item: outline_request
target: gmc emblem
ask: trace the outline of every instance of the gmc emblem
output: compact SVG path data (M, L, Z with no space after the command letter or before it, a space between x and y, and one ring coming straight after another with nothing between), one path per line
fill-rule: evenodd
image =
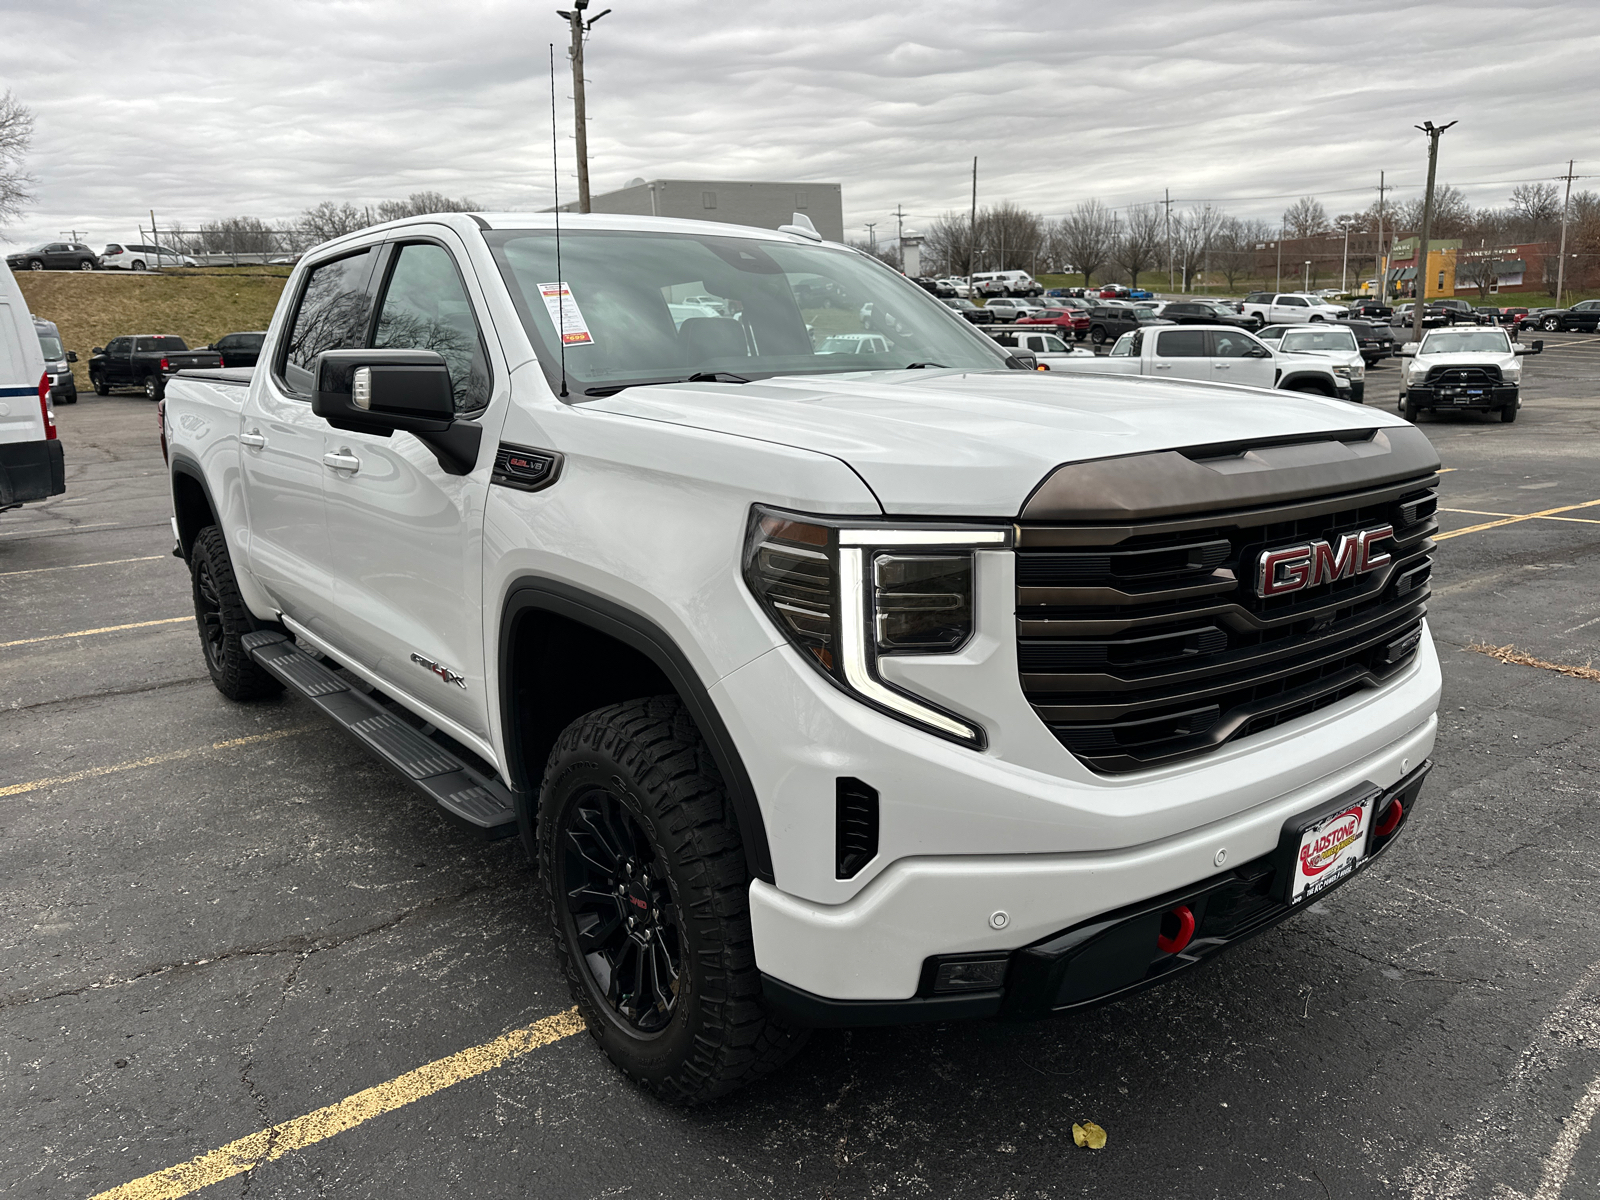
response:
M1323 540L1263 552L1259 561L1255 585L1258 596L1267 597L1290 593L1373 571L1391 563L1390 553L1373 554L1373 546L1394 534L1391 524L1378 527L1340 536L1335 547Z

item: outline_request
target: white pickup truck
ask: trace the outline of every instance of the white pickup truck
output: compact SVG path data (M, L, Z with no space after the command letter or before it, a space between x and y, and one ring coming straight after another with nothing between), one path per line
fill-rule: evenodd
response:
M1036 371L909 281L849 247L823 242L802 218L780 231L630 216L561 216L445 214L369 228L307 252L287 284L255 368L179 374L161 406L178 544L190 574L204 659L220 692L241 703L288 688L453 818L491 833L518 832L539 866L541 913L575 1001L604 1053L655 1094L686 1104L722 1094L782 1064L815 1026L1063 1013L1163 982L1298 911L1375 862L1407 827L1433 748L1441 674L1425 621L1439 459L1423 433L1394 415L1250 389ZM673 302L710 295L724 315L674 318ZM856 333L858 353L821 353L825 339Z
M1524 356L1542 354L1543 340L1535 340L1530 347L1513 344L1506 330L1499 328L1440 328L1427 331L1420 342L1402 345L1401 389L1398 404L1408 420L1416 421L1424 411L1498 411L1501 422L1510 423L1516 421L1521 405L1520 391Z
M1227 326L1204 327L1190 326L1136 330L1123 334L1105 357L1075 358L1052 366L1054 370L1153 377L1251 386L1314 394L1345 400L1357 400L1348 369L1323 357L1279 352L1247 331Z
M1348 317L1348 306L1336 305L1324 297L1299 293L1286 294L1261 292L1247 295L1241 303L1241 315L1256 319L1260 325L1310 323L1339 320Z

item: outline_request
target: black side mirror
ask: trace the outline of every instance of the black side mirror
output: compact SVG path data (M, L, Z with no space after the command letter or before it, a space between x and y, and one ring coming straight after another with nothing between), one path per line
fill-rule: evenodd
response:
M104 355L106 352L104 347L94 347L91 351L92 356L97 356Z
M396 431L410 432L429 446L445 472L456 475L468 474L476 464L483 429L474 423L456 421L454 399L448 368L442 357L433 351L356 349L327 351L319 355L314 365L315 388L312 409L335 429L389 436Z
M74 351L68 351L66 355L66 361L70 363L74 363L78 361L78 357Z
M1536 339L1527 352L1531 354L1538 354L1542 353L1544 347L1544 343L1543 339Z

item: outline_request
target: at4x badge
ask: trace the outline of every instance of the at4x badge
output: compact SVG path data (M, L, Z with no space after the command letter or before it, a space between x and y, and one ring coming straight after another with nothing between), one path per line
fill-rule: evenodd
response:
M436 675L446 683L452 683L465 690L467 685L463 676L451 669L413 652L410 656L411 661L425 668Z
M1377 570L1391 562L1390 553L1374 553L1374 545L1394 536L1392 525L1383 526L1341 535L1335 546L1324 540L1265 551L1258 561L1255 584L1257 595L1267 597L1289 593Z

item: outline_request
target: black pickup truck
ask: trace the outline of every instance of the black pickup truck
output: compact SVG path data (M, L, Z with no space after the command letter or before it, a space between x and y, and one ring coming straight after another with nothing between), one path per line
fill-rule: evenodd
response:
M140 388L149 400L160 400L164 396L167 377L180 370L221 368L223 357L214 350L190 350L181 337L155 334L117 337L106 346L94 348L88 367L90 381L97 395L106 396L115 388Z

